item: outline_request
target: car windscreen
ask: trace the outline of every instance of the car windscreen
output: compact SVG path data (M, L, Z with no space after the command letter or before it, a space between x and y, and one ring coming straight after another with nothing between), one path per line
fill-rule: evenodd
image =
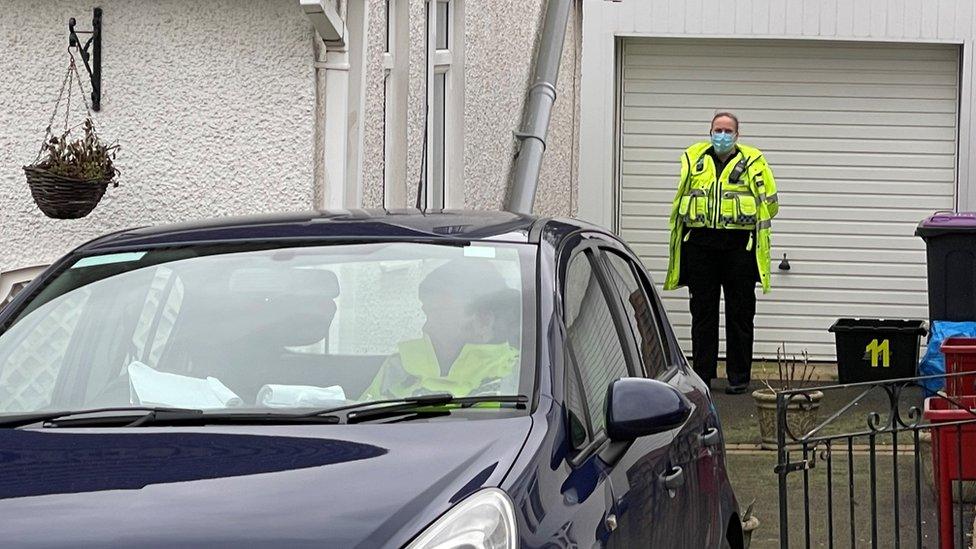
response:
M535 247L523 244L476 242L449 245L408 242L378 242L282 247L270 245L196 246L83 256L63 270L17 311L13 321L0 336L0 414L142 405L217 410L319 409L353 403L447 393L456 397L531 394L534 377Z

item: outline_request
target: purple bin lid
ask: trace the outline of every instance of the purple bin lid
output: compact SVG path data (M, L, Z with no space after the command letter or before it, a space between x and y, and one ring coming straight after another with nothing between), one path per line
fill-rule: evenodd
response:
M934 236L964 233L976 233L976 212L937 212L921 221L918 226L915 234L924 238Z

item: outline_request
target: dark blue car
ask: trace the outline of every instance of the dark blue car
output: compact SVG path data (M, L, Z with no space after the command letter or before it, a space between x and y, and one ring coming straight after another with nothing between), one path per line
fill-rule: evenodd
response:
M722 432L706 386L689 370L648 275L632 252L611 233L577 222L493 212L375 212L351 211L253 217L122 231L87 243L55 263L0 312L0 545L40 547L361 547L462 548L649 547L671 548L742 547L739 511L726 474Z

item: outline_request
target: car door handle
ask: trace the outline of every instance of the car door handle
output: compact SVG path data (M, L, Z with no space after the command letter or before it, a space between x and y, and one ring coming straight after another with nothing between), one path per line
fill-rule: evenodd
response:
M660 478L661 482L666 489L670 492L673 497L674 491L684 485L684 475L683 468L679 466L673 466L671 470L667 473L662 474Z
M712 426L700 435L700 439L703 445L707 447L715 446L719 443L720 439L720 433L718 429Z

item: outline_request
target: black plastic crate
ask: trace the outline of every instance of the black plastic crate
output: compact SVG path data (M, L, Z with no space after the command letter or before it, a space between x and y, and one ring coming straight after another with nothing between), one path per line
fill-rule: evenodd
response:
M839 382L846 383L902 378L915 376L920 353L920 337L927 334L926 322L921 320L905 320L840 318L828 330L835 335Z

